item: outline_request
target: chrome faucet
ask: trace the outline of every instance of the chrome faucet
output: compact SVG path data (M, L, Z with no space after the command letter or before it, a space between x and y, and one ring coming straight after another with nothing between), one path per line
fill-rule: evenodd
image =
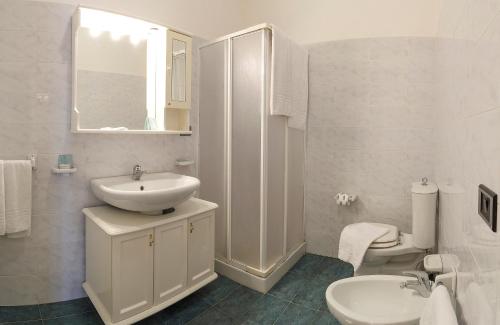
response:
M135 165L133 168L132 179L138 181L139 181L144 173L144 171L140 165Z
M401 282L400 286L401 290L405 288L414 290L418 292L422 296L426 298L430 297L432 286L432 282L430 281L427 273L423 271L406 271L402 273L405 275L412 276L416 278L416 280L408 280L404 282Z

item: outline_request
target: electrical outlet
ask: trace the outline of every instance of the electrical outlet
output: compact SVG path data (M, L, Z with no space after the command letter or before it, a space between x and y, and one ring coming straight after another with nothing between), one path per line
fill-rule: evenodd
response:
M497 232L497 194L483 184L480 183L478 193L478 212L479 214L489 226L493 232Z

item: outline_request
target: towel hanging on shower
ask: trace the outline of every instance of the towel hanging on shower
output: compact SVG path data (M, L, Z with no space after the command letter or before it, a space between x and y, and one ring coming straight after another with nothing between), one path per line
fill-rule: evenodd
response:
M308 103L308 51L296 43L277 30L275 26L272 26L272 61L271 84L271 115L284 115L289 117L288 126L302 130L305 130L306 126Z

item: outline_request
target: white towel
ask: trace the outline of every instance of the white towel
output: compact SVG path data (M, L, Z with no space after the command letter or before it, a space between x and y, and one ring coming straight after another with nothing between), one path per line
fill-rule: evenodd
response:
M29 235L31 226L32 192L32 170L31 161L25 160L19 161L3 161L4 193L5 217L5 234L9 237L14 238L23 237Z
M5 202L4 171L4 164L2 160L0 160L0 235L5 235L6 226L5 211Z
M338 258L353 265L355 271L358 269L362 262L365 254L372 242L386 234L389 230L386 228L367 223L356 223L345 226L342 232L340 238Z
M297 44L281 33L273 25L272 30L272 62L271 85L271 115L284 115L289 117L288 123L289 127L305 130L306 126L308 103L308 54L307 50Z
M419 323L421 325L458 325L456 314L451 302L449 293L447 289L444 285L438 285L432 292L430 297L427 301L424 307Z

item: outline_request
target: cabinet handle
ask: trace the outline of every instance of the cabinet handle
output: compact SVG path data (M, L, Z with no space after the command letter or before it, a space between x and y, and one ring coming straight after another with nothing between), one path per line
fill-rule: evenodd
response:
M150 234L149 237L150 241L149 242L149 246L153 246L154 242L153 234Z
M194 228L193 223L190 223L190 233L193 233Z

